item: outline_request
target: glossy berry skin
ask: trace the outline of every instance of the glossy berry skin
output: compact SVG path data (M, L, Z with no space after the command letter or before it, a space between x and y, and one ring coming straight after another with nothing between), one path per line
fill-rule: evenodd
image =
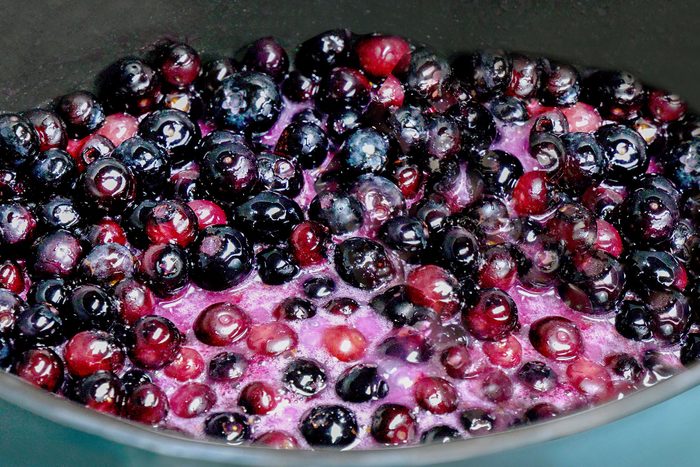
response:
M253 193L258 187L258 169L255 156L251 150L243 144L235 142L228 142L217 145L204 153L200 166L202 181L214 197L224 201L237 201Z
M188 115L181 111L173 109L165 109L152 112L145 117L139 124L139 135L160 145L176 160L187 160L197 143L201 137L201 133L198 125L190 119Z
M30 349L20 355L14 367L14 373L21 378L33 385L51 392L56 392L64 378L64 366L59 356L51 349Z
M253 441L253 445L262 446L273 449L282 449L287 450L299 449L299 444L295 437L283 431L269 431L259 436Z
M380 237L390 248L408 253L417 253L425 250L428 245L428 230L424 223L415 218L404 216L400 216L389 219L382 227L380 233Z
M514 207L517 213L521 215L535 215L544 213L548 207L550 202L550 195L547 180L543 172L537 171L533 171L524 174L519 178L514 187L513 192L513 197Z
M296 202L280 193L275 191L264 191L235 208L235 214L242 227L250 232L255 231L263 234L264 238L270 240L275 239L279 240L286 237L294 226L299 223L302 217L301 211Z
M11 249L25 246L34 239L36 232L37 220L35 216L28 206L17 202L0 204L0 245Z
M272 37L263 37L255 41L246 48L241 61L246 70L260 72L268 75L277 81L281 80L287 72L289 67L289 59L287 53L277 40Z
M39 150L40 144L39 139L31 123L23 117L16 114L4 114L0 116L0 165L7 166L13 168L19 168L25 165L35 157Z
M150 425L154 425L165 419L170 409L167 397L161 388L156 385L151 383L147 383L137 388L127 397L125 405L124 414L129 418L138 422Z
M641 365L636 358L628 354L621 353L619 354L608 355L604 360L606 368L614 375L622 379L632 382L638 381L642 375L643 369Z
M13 293L18 294L24 291L25 287L24 272L23 268L20 267L19 264L11 260L6 260L0 264L0 287L8 290Z
M76 147L72 148L68 145L67 150L73 157L76 161L79 171L83 171L89 165L95 161L104 157L108 157L110 153L114 150L115 146L107 137L99 134L91 134L79 141Z
M107 371L118 372L122 367L124 362L125 356L124 352L108 334L96 331L84 331L75 335L69 340L64 349L64 357L67 370L73 375L82 378L90 375L98 371Z
M686 341L681 348L680 358L682 363L686 366L690 366L699 360L700 360L700 335L697 333L690 333L687 337Z
M244 375L247 367L247 361L242 355L231 352L223 352L213 356L209 363L207 373L210 380L217 382L231 382L236 381Z
M524 365L518 369L517 376L518 380L530 389L539 392L547 392L553 389L557 384L557 377L555 372L548 365L543 362L537 361L528 361Z
M389 387L387 381L380 375L376 365L364 364L359 364L345 370L338 378L335 388L336 393L344 402L361 403L382 399L389 393Z
M371 99L370 90L371 85L369 81L362 72L356 69L347 67L339 67L333 69L321 82L317 100L319 107L326 112L339 111L345 109L361 111L369 104Z
M385 135L372 128L358 128L350 133L345 140L337 156L341 167L349 174L358 175L364 173L377 173L383 170L389 158L390 146L388 139Z
M291 253L285 249L277 247L271 247L261 251L256 256L256 261L258 268L258 273L263 283L273 285L279 285L291 281L299 272L299 267Z
M644 303L635 301L623 301L617 313L615 319L615 327L618 333L627 339L631 339L636 341L649 340L652 336L650 325L652 316L651 311Z
M131 393L137 388L145 384L152 383L152 379L145 371L137 369L133 369L125 371L121 378L122 387L124 391L127 395Z
M200 312L193 325L195 335L199 341L211 346L226 346L235 343L247 335L250 329L251 323L249 316L241 309L237 306L226 302L212 304Z
M100 329L107 330L117 316L117 307L112 297L103 289L97 286L85 284L77 287L71 292L68 312L66 315L67 323L78 329Z
M471 232L464 228L459 226L455 226L446 230L443 235L439 236L435 248L435 253L445 267L459 278L471 277L477 269L480 258L480 248L477 237Z
M609 119L619 121L631 120L637 116L644 102L646 93L642 84L638 79L629 73L621 71L611 71L603 70L594 73L586 79L584 84L587 89L587 100L601 110L602 115Z
M26 188L24 179L20 177L16 170L8 168L0 168L0 200L4 201L19 197L24 193Z
M559 288L559 293L565 304L576 311L592 314L604 313L612 309L622 297L626 286L625 281L625 272L622 265L611 255L598 251L574 257L568 284L562 284Z
M311 360L303 359L295 359L285 369L283 374L282 381L289 390L295 393L306 397L310 397L319 393L325 389L327 382L326 372L319 364Z
M257 354L266 357L274 357L296 348L298 343L298 337L296 332L286 324L279 322L272 322L253 326L246 340L247 347Z
M505 52L500 50L486 51L476 51L471 57L465 68L466 78L474 87L477 94L482 97L487 97L503 91L509 85L511 78L511 72L512 64L511 59Z
M181 247L185 247L193 241L196 237L198 230L197 218L194 212L187 204L177 201L166 200L157 204L147 213L145 221L145 228L147 236L152 244L158 244L165 243L178 245Z
M408 407L397 404L384 404L376 409L372 417L370 432L373 438L378 442L383 444L392 445L406 444L413 441L416 435L416 422Z
M78 184L81 190L86 204L108 212L119 212L135 199L137 184L133 174L129 168L116 159L109 157L99 159L88 165Z
M330 326L324 330L322 338L322 343L327 352L338 360L345 362L349 362L358 360L363 357L367 346L367 342L366 338L361 331L346 325Z
M32 304L47 303L59 310L63 310L69 302L70 293L71 289L70 282L60 278L51 278L40 280L33 283L27 295L27 301ZM15 303L24 303L17 300L10 300L8 296L0 291L0 311L6 307L15 307Z
M118 110L125 110L131 113L139 114L149 110L153 107L160 97L160 81L159 76L155 70L141 60L133 57L125 57L109 67L104 74L105 78L101 84L101 95L106 99L110 106Z
M680 342L687 332L690 315L690 307L688 298L679 292L675 291L656 291L649 295L648 302L651 311L650 328L654 338L658 343L671 345Z
M433 265L424 265L410 272L406 281L408 298L417 305L429 308L439 314L442 318L447 319L455 314L458 310L461 304L459 292L460 288L457 279L450 273L441 267Z
M529 333L529 339L535 349L545 357L558 361L568 361L577 357L583 350L584 343L578 328L572 321L566 318L555 316L539 319L531 325Z
M357 288L368 290L375 289L388 283L394 278L395 270L383 246L371 240L364 238L355 237L344 241L336 246L334 261L336 270L344 281Z
M289 197L294 197L299 194L304 184L303 174L299 164L285 157L271 153L263 152L257 156L256 161L259 181L266 190L273 191Z
M519 54L510 54L512 64L511 79L505 92L506 94L521 98L528 98L533 96L537 91L539 87L541 70L539 65L535 59Z
M319 405L306 413L301 420L299 428L302 435L310 446L317 447L344 447L350 445L356 440L359 430L355 415L351 410L339 405Z
M353 299L346 297L338 297L340 298L333 299L326 303L324 307L328 312L334 315L349 316L357 312L360 307L359 303Z
M166 375L179 381L186 381L194 379L203 373L205 365L204 359L198 351L192 348L186 347L182 347L179 352L177 357L163 369Z
M333 68L346 62L349 57L351 48L352 33L346 29L336 29L324 32L307 40L301 44L296 54L295 61L296 68L308 74L313 74L322 75Z
M106 243L94 247L82 260L79 267L79 271L80 276L90 282L106 286L113 285L125 279L131 278L135 273L137 262L136 258L128 247L115 243Z
M457 429L454 428L447 425L437 425L425 431L421 434L420 441L423 444L442 444L461 439L462 437Z
M37 214L43 226L46 230L53 231L60 229L71 231L75 231L77 227L79 227L83 220L81 213L84 209L77 205L72 199L61 196L55 196L43 203Z
M326 158L329 146L328 138L323 129L314 123L308 122L299 122L288 125L281 133L275 148L276 152L283 154L295 161L304 169L310 169L318 167Z
M289 321L308 319L314 317L316 314L316 308L314 304L307 300L296 297L288 297L278 304L273 311L273 316L277 319L291 320Z
M292 253L297 263L303 267L321 263L326 260L327 250L328 230L322 225L313 221L304 221L293 228L289 241Z
M627 261L627 269L631 284L635 289L644 296L654 289L659 289L678 288L679 282L682 282L682 276L685 272L678 260L671 254L661 251L636 251L631 253Z
M463 411L460 415L460 420L464 428L472 435L484 434L492 431L496 422L495 416L486 410L478 408L471 408Z
M319 84L316 78L305 75L296 70L291 72L290 72L281 85L282 92L286 98L293 102L304 102L313 98L318 92L319 88Z
M32 248L32 269L34 273L40 276L53 276L68 277L74 272L78 265L83 251L78 239L65 230L58 230L58 231L48 234L38 239L34 244Z
M189 273L191 269L187 255L184 250L175 245L167 244L157 244L149 247L143 254L139 268L139 276L151 289L157 296L162 297L172 296L184 288L189 283Z
M605 367L594 362L584 359L578 359L568 365L566 372L569 382L579 391L594 400L604 400L611 396L613 390L611 379Z
M571 252L579 252L586 251L592 248L597 239L597 224L595 218L591 212L581 205L573 203L564 203L558 208L554 216L547 222L547 228L551 236L556 239Z
M202 383L190 382L179 387L169 398L169 405L173 413L179 417L184 418L193 418L209 412L215 404L217 399L216 394L210 387Z
M129 352L130 359L139 366L148 369L161 369L170 363L176 358L181 346L182 337L179 331L171 321L163 317L148 315L138 320L133 327L134 343Z
M112 155L130 169L137 178L140 188L157 193L162 187L166 181L169 165L169 157L163 148L154 142L140 137L133 137L126 140L116 147Z
M517 307L512 299L507 293L497 289L487 289L480 292L478 301L472 308L464 310L462 316L462 320L465 326L470 333L480 340L495 341L502 339L515 329L518 325Z
M328 227L333 234L341 235L355 231L363 225L364 221L364 209L357 199L345 193L336 193L329 191L321 191L312 201L309 208L309 218L322 224Z
M204 426L204 434L209 437L223 441L230 445L237 445L251 438L251 429L247 417L239 413L233 412L219 412L212 414L205 419Z
M513 388L512 383L507 375L502 370L495 370L486 375L483 380L481 386L481 392L483 397L488 400L495 403L502 403L507 401L513 396Z
M695 190L700 189L700 137L696 137L688 141L684 141L677 145L671 148L667 165L667 174L676 184L680 189L687 190Z
M516 337L511 335L499 341L489 341L484 343L482 348L487 357L492 364L505 368L511 368L516 366L520 363L522 356L522 346Z
M212 116L219 126L235 131L249 131L255 133L263 132L270 129L277 119L281 109L281 97L276 84L269 76L256 72L244 72L233 74L223 80L221 86L214 94L210 106Z
M197 82L197 87L208 97L216 91L220 86L222 81L233 74L239 69L239 66L233 59L226 57L209 61L203 64L200 76Z
M620 211L621 225L624 234L633 242L644 245L654 245L668 239L672 234L680 215L676 200L664 191L652 188L639 188L628 195Z
M90 375L75 382L72 391L71 397L89 408L105 413L116 415L120 414L124 401L124 390L121 381L113 372L107 371L99 371Z
M119 311L121 319L128 324L133 324L140 318L147 315L152 314L155 304L155 298L151 290L146 286L132 279L127 279L116 285L113 292L115 300L119 305Z
M193 278L199 286L207 290L223 290L239 284L248 274L252 268L253 253L251 247L246 238L241 232L230 227L222 226L209 226L200 233L193 247Z
M336 289L336 285L332 278L320 276L322 277L311 277L303 282L302 287L306 296L312 299L319 299L329 297Z
M424 409L434 414L443 414L452 412L456 410L458 402L458 393L452 384L448 381L442 378L434 377L423 377L414 383L414 395L417 403Z
M646 149L646 144L639 134L633 130L621 125L605 125L596 131L596 137L600 144L607 161L607 176L616 181L629 182L646 171L649 165L649 160Z
M377 230L382 223L386 222L389 218L403 214L405 211L405 201L400 191L396 185L388 179L379 175L369 174L364 174L357 178L353 184L351 189L351 193L360 203L364 209L365 220L368 226L373 232Z
M406 40L398 36L378 35L366 37L358 41L354 47L354 51L358 58L359 63L363 70L372 76L385 77L394 72L400 73L407 68L410 58L410 46Z
M584 190L603 177L607 172L610 162L606 157L604 149L596 139L591 135L587 133L569 133L562 136L561 139L565 151L563 161L561 167L561 180L564 186L580 191Z
M540 92L544 103L547 105L568 106L572 105L578 102L579 97L581 90L581 80L577 71L573 66L561 63L546 61L543 66L542 83Z
M72 137L83 137L94 132L104 124L105 120L105 111L95 95L87 91L77 91L60 97L56 105L56 111L59 117L65 122L66 128Z
M23 308L15 319L13 331L13 336L18 347L43 347L61 344L65 339L65 324L55 308L48 304L36 304L29 307Z
M30 164L28 169L30 181L35 186L42 186L47 192L58 193L66 193L72 186L77 174L77 169L76 164L72 157L66 152L60 149L50 149L45 152L40 153Z
M188 202L188 206L193 210L197 219L197 224L200 231L201 231L210 226L221 225L227 225L227 216L225 211L215 202L207 200L200 200L196 199Z
M185 43L169 43L163 45L156 50L157 57L156 61L160 70L164 81L176 87L183 87L192 84L198 76L201 68L201 61L197 52Z
M66 147L68 137L65 124L61 118L55 113L49 110L41 109L34 109L22 114L32 125L38 137L39 143L39 151L46 151L54 148L63 149Z
M241 391L238 403L247 413L254 415L264 415L274 410L277 406L277 401L278 397L274 388L270 385L264 382L256 382L248 383Z

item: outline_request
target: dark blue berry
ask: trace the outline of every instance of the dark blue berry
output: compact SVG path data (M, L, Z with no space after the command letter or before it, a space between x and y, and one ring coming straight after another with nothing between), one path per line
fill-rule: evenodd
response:
M512 64L511 57L501 50L484 51L476 51L465 66L466 79L472 84L477 94L482 97L486 97L503 92L510 82L511 78ZM459 70L459 64L455 64Z
M666 173L676 184L682 190L700 190L700 133L698 137L681 143L670 149L666 166Z
M207 290L223 290L239 284L248 274L252 268L252 262L253 254L251 246L243 234L237 230L227 226L209 226L200 233L193 247L193 278L198 285Z
M479 266L480 256L480 246L477 238L471 231L459 226L448 228L443 234L439 236L435 245L435 253L443 265L458 277L466 277L474 275Z
M111 157L107 157L96 160L88 165L78 184L82 192L82 200L87 207L110 212L120 212L136 198L137 182L131 170L121 162Z
M44 228L51 231L59 229L73 230L81 224L82 218L79 208L72 199L60 196L57 196L50 199L41 205L38 212L39 218Z
M569 106L578 102L581 89L581 79L577 70L571 65L543 60L542 84L540 89L542 100L546 105Z
M273 242L287 240L293 228L303 220L303 212L295 201L283 195L270 191L263 191L235 208L235 218L239 226L257 241L268 241Z
M32 125L37 133L40 145L39 149L43 151L54 148L62 149L66 147L68 137L65 124L61 118L55 113L49 110L43 109L33 109L23 113L23 115Z
M324 32L305 41L300 45L295 58L295 64L296 68L309 75L313 74L322 75L334 68L343 64L347 61L350 55L352 35L350 31L346 29L337 29Z
M157 72L151 67L138 58L126 57L111 65L103 74L101 84L101 95L106 99L110 106L116 110L125 110L136 114L140 114L151 109L157 102L160 96L160 80Z
M352 286L363 289L375 289L390 282L395 277L395 270L383 246L369 239L356 237L346 240L336 246L334 260L336 269L341 278Z
M416 204L414 208L414 215L426 225L431 233L441 231L446 224L447 219L451 213L449 207L443 198L435 196L431 196Z
M134 390L143 385L152 383L152 379L147 373L142 370L138 369L131 369L127 370L121 378L122 387L126 395L131 394Z
M593 253L577 258L567 277L568 282L559 286L559 293L565 303L574 310L585 313L604 313L612 309L623 296L625 285L625 273L622 266L613 256L601 251L594 251Z
M388 384L384 378L380 375L376 365L364 364L358 364L344 371L338 378L335 388L337 394L343 401L355 403L360 403L378 400L383 398L388 394L389 388Z
M16 318L13 332L13 336L17 345L23 347L40 347L57 345L62 343L66 339L65 330L65 325L57 309L46 303L37 304L23 310Z
M627 272L630 282L637 291L643 294L654 289L665 289L677 286L678 276L681 272L681 266L678 260L672 255L666 252L660 251L642 251L638 250L631 253L627 260Z
M412 331L406 331L406 328L400 328L395 334L383 340L377 348L379 352L391 358L403 361L412 364L419 364L427 361L433 356L433 348L424 336Z
M650 327L651 317L651 312L645 304L641 302L631 301L624 301L621 305L615 317L615 328L619 334L628 339L639 341L651 339L652 335Z
M390 248L401 251L411 253L417 253L425 250L428 243L428 230L425 224L415 217L399 216L390 219L383 224L380 233L380 237Z
M481 175L489 192L493 194L506 194L511 193L517 182L524 172L523 167L518 158L507 152L499 150L493 150L485 153L479 157L475 168Z
M281 80L287 72L289 67L289 59L287 53L277 40L272 37L263 37L255 41L245 48L241 62L245 69L250 71L254 71L267 74L277 81Z
M357 438L359 429L355 415L352 411L342 406L336 405L320 405L308 411L302 418L299 428L303 436L309 445L313 447L343 447L351 445Z
M277 318L291 321L307 319L314 317L317 311L315 305L309 301L298 297L290 297L285 299L279 304L278 304L273 313Z
M461 142L463 150L478 151L487 149L495 139L497 135L496 125L492 114L485 108L479 104L473 103L463 102L451 108L449 113L455 117L461 130Z
M341 147L337 156L342 168L352 175L367 173L378 173L384 170L390 155L390 144L388 138L383 134L372 128L358 128L349 134Z
M258 172L258 178L260 182L267 190L274 191L289 197L294 197L299 194L304 184L304 179L302 171L298 163L285 157L268 152L263 152L258 155L256 161Z
M488 433L494 428L496 420L494 416L489 412L483 409L477 408L471 408L463 411L460 415L460 420L463 426L470 434L475 435Z
M321 191L312 201L309 208L309 218L317 221L329 227L332 233L337 235L341 235L355 231L361 227L363 223L363 208L356 198L344 193L336 193L329 191Z
M285 155L297 162L303 169L309 169L317 167L325 160L328 150L329 144L327 136L321 127L314 123L306 122L294 123L287 126L280 135L275 150L280 153Z
M555 372L546 363L539 361L529 361L522 365L517 372L517 376L518 380L532 390L540 392L547 392L553 389L557 384L557 377Z
M188 115L180 110L172 109L165 109L152 112L145 117L139 124L139 135L146 139L153 141L162 146L175 160L188 160L192 158L192 154L194 149L201 137L201 132L198 125L190 119Z
M263 283L271 285L279 285L291 281L299 272L300 268L296 261L290 252L285 249L277 247L270 247L259 252L256 256L256 260L258 268L258 273Z
M68 153L60 149L51 149L38 155L29 165L28 174L31 182L34 186L39 187L46 193L68 193L72 187L77 176L77 169L75 161Z
M234 412L219 412L209 415L204 422L204 434L209 437L221 440L231 445L237 445L251 438L251 428L248 419L245 415Z
M325 277L315 277L306 280L303 284L303 290L307 297L314 299L319 299L329 297L336 289L336 284L331 278Z
M278 118L282 105L281 96L274 81L267 75L256 72L245 72L234 74L224 79L220 87L214 94L210 106L212 116L219 126L229 130L257 133L269 130Z
M7 370L12 364L14 359L13 350L14 352L14 346L12 340L8 337L0 334L0 368Z
M318 81L313 77L305 75L296 70L289 73L288 75L281 85L282 93L290 100L294 102L302 102L310 100L317 94L319 87Z
M67 277L73 274L79 263L82 253L82 247L79 240L75 236L64 230L57 230L38 239L33 245L30 259L31 265L31 269L37 276L50 277Z
M133 137L123 142L113 151L112 156L120 161L131 170L138 179L140 187L155 194L159 194L162 187L167 180L169 165L169 159L167 154L163 148L152 141L139 137Z
M552 165L548 165L548 173L561 173L561 184L565 187L578 191L584 190L605 176L608 165L601 147L593 136L587 133L569 133L561 136L561 141L565 150L563 160L558 159L558 149L555 141L549 141L550 146L546 146L546 138L538 138L537 142L540 146L536 148L538 161L544 158L552 164L561 164L561 171Z
M687 337L681 348L680 357L681 361L684 365L689 366L700 360L700 333L690 333Z
M676 200L664 191L652 188L640 188L629 194L621 208L620 225L624 234L632 241L640 244L653 245L664 241L670 238L678 222L680 215Z
M254 153L245 145L235 142L224 142L213 147L204 153L200 164L201 178L208 191L215 197L224 201L236 201L242 199L251 194L259 187L258 170Z
M327 120L327 125L326 125L328 134L334 141L339 142L343 140L351 131L359 128L363 122L362 116L358 111L350 109L344 109L339 111L330 113Z
M27 300L32 304L47 303L53 306L62 313L69 302L70 292L70 286L64 279L58 278L50 278L42 280L33 283L27 296Z
M106 286L114 285L121 281L132 277L135 271L138 261L128 247L115 243L97 244L83 259L79 267L79 272L82 278L91 283L95 283Z
M601 126L595 134L607 161L607 177L613 180L628 183L632 181L637 177L645 173L649 165L646 144L640 135L635 131L625 126L612 124Z
M66 128L72 137L77 138L83 137L95 131L101 127L105 120L105 112L101 104L93 94L87 91L77 91L61 97L56 105L56 111L59 117L65 122Z
M409 323L413 323L417 313L422 310L411 302L407 295L405 285L398 285L388 289L384 292L373 297L370 302L370 306L379 314L383 316L389 320L397 327L403 326Z
M23 117L16 114L4 114L0 116L0 164L11 167L18 168L24 166L36 156L40 147L39 139L31 123Z
M462 437L458 430L448 425L437 425L421 433L420 442L424 444L442 444L463 438Z
M69 325L76 329L82 330L93 329L100 329L107 330L117 316L117 305L109 294L103 289L97 286L91 285L81 285L73 290L70 297L70 305L67 309L66 320Z
M157 244L149 247L143 254L139 267L139 274L144 283L149 286L154 293L160 297L166 297L171 296L183 289L189 282L189 273L191 268L188 256L184 250L178 246L173 244Z
M232 352L223 352L214 356L210 361L208 367L208 375L211 380L218 382L232 382L241 378L245 372L247 365L247 361L242 355Z
M510 123L523 123L527 121L529 117L525 103L520 99L510 96L498 96L488 102L489 107L492 114L495 118L503 122Z
M391 129L391 133L398 143L403 153L408 154L418 150L423 147L427 139L427 126L425 118L418 107L402 107L389 116L388 123Z
M597 107L604 117L612 120L621 121L630 120L636 117L645 100L646 93L641 82L628 72L600 70L593 73L585 79L584 84L587 102Z
M304 359L295 359L285 369L282 378L283 382L288 389L295 393L308 397L315 395L322 391L326 387L327 381L327 377L325 372L316 361Z

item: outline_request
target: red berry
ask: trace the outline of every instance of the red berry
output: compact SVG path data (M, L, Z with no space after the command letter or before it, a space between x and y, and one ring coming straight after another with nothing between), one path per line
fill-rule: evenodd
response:
M197 378L204 371L205 365L205 361L199 352L193 348L183 347L173 361L164 368L164 372L166 375L179 381L187 381Z
M61 118L56 114L50 111L42 109L34 109L22 114L32 125L39 139L39 150L43 152L53 148L65 148L67 141L67 134L65 124Z
M291 435L283 431L269 431L257 437L253 442L253 445L259 445L275 449L297 449L300 447L298 441Z
M207 385L201 383L191 382L180 387L170 396L169 403L172 410L178 417L187 418L193 418L208 412L216 402L217 398L215 392Z
M87 231L86 236L87 241L92 245L95 246L108 243L116 243L122 245L126 245L127 241L126 235L123 229L119 223L109 218L104 218L97 223L90 226Z
M58 355L53 351L49 349L33 349L25 352L16 364L14 372L21 378L38 387L54 393L59 387L63 379L64 368L63 363Z
M549 205L549 192L546 181L546 177L543 172L533 171L522 175L516 184L513 191L513 199L515 211L520 215L533 215L545 213Z
M568 121L570 132L586 132L590 133L596 131L601 125L603 120L597 110L592 106L582 102L578 102L572 106L560 108L561 109Z
M370 430L374 439L380 443L391 445L405 444L413 441L416 435L417 424L408 407L397 404L383 404L374 413L372 417Z
M448 381L442 378L436 377L423 377L416 382L414 386L414 395L417 402L423 409L435 414L443 414L452 412L456 410L458 403L458 394L454 386Z
M296 348L298 341L297 333L287 325L280 322L272 322L270 323L262 324L255 326L251 329L247 339L247 344L250 349L259 355L268 356L276 356Z
M654 90L649 93L647 102L648 108L654 119L660 122L669 122L678 120L684 116L687 109L687 103L678 96L662 90Z
M220 302L211 305L200 312L193 325L194 333L198 340L208 345L215 346L226 346L234 343L243 338L250 331L250 319L246 313L236 305L224 302Z
M609 374L604 367L594 362L583 359L578 359L567 367L566 373L570 383L579 391L584 394L597 400L604 400L611 396L613 392L613 385Z
M347 362L358 360L363 357L367 346L367 341L364 335L358 330L345 325L339 325L326 328L323 334L322 341L325 348L330 354L340 361Z
M130 353L130 358L135 364L148 369L159 369L165 366L171 362L176 358L181 345L181 334L172 322L164 317L149 315L138 320L133 327L134 341Z
M106 137L113 143L115 147L130 138L136 136L138 129L138 122L137 118L125 113L115 113L106 117L103 125L96 132L96 134Z
M476 377L481 371L481 367L479 359L474 359L470 354L469 348L463 345L455 345L444 350L441 355L440 360L448 376L459 379L466 379Z
M422 185L423 178L421 170L416 165L404 165L397 168L394 172L394 179L405 198L410 199L415 197L418 193Z
M685 290L688 284L688 277L686 269L682 264L679 264L675 275L675 279L673 283L674 287L681 291Z
M73 336L68 342L64 350L64 357L67 370L73 375L82 378L101 370L116 372L122 368L125 358L124 352L109 335L103 332L95 331L83 331Z
M511 335L502 340L494 342L485 342L482 348L491 363L506 368L512 368L520 364L522 356L522 347L517 338Z
M356 44L355 49L358 59L360 65L364 71L373 76L383 77L395 72L401 72L406 70L410 60L410 46L406 40L398 36L379 35L367 37L362 39Z
M311 221L304 221L296 226L293 230L290 237L290 243L293 255L297 262L303 267L323 263L326 259L328 233L326 228L317 222Z
M275 409L277 405L277 394L274 388L270 385L264 382L252 382L243 388L240 394L238 403L247 413L255 415L264 415Z
M22 269L19 264L11 260L6 260L0 264L0 287L4 288L16 294L23 292L25 288L24 274Z
M124 415L132 420L151 425L155 425L165 419L169 411L169 406L167 397L160 387L151 383L147 383L136 388L127 398L124 410Z
M538 352L546 357L559 361L565 361L570 360L578 356L583 350L583 340L577 326L570 320L563 317L553 316L538 320L531 325L529 333L529 339L533 346Z
M615 257L619 257L624 249L621 236L615 227L608 222L602 219L597 219L597 239L595 244L595 248L606 252Z
M486 250L483 258L483 262L479 272L479 285L483 288L496 288L506 290L512 286L517 276L517 263L510 249L502 245L497 245Z
M373 91L375 100L386 108L399 108L403 104L404 98L404 90L400 81L394 75L388 75L379 87Z
M485 377L482 383L482 393L485 398L495 403L507 401L513 396L513 386L509 377L502 370L495 370Z
M462 320L464 325L471 334L478 339L483 340L495 341L504 338L514 330L518 325L518 317L516 304L507 293L498 289L485 289L480 291L477 303L472 307L464 310L462 314Z
M106 371L99 371L89 376L76 381L73 390L74 396L77 401L92 409L105 413L118 416L124 402L124 392L122 384L120 380L114 373Z
M159 56L159 67L164 80L170 84L177 87L183 87L192 84L199 75L201 68L201 60L198 53L188 45L183 43L173 43L162 46L158 52Z
M432 309L444 319L448 319L456 313L461 306L461 301L459 295L460 286L456 278L446 270L438 266L432 265L425 265L417 268L409 273L407 280L407 291L409 298L414 304Z
M163 243L176 244L184 248L195 239L198 229L197 217L192 209L186 204L176 201L171 201L167 200L159 203L149 211L146 217L145 225L146 233L150 241L155 244Z
M132 324L144 316L152 314L155 307L155 298L151 290L146 286L132 279L128 279L119 283L114 290L114 296L119 304L119 309L121 317L127 324Z
M225 211L217 204L212 201L206 200L192 200L187 203L194 213L197 219L197 224L200 231L208 227L214 225L227 225L227 217Z

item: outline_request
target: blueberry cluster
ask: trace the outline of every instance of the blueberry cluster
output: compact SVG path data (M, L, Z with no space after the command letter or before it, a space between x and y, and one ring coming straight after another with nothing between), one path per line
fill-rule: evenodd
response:
M222 348L243 340L260 358L274 358L295 349L300 338L291 324L323 313L347 318L366 305L396 328L375 346L378 354L410 366L436 361L443 373L419 377L412 386L416 406L382 403L372 413L369 431L377 443L443 442L505 426L556 417L563 409L548 402L534 404L506 423L490 408L512 398L515 381L537 395L552 392L563 378L591 402L613 397L613 380L636 385L645 369L663 374L664 360L655 347L676 346L685 365L700 359L700 337L693 308L700 309L700 121L675 94L647 87L629 73L579 69L565 63L499 51L478 51L450 63L430 48L390 35L358 35L334 29L303 42L291 58L276 40L262 37L234 55L202 63L199 53L185 43L161 42L143 58L123 57L99 76L96 94L82 90L60 97L48 107L0 117L0 365L37 386L61 394L94 409L158 426L172 413L181 418L204 416L203 433L234 445L247 440L281 449L301 446L295 435L275 429L258 435L249 415L263 416L277 408L281 389L308 398L333 389L340 402L314 406L299 419L299 433L309 446L350 446L361 436L353 405L381 401L391 388L376 362L362 361L371 343L359 329L342 323L323 330L322 346L338 362L353 362L333 381L320 363L300 355L286 366L281 382L253 381L240 388L239 411L210 412L218 396L209 384L190 381L205 373L210 382L237 382L247 370L247 358L227 348L207 361L195 348L185 347L185 331L155 312L159 301L171 299L192 286L217 293L240 285L254 275L267 286L287 285L307 269L329 263L343 282L373 297L365 303L335 294L337 283L326 277L304 281L304 297L285 297L274 309L272 322L254 325L245 311L231 302L216 303L203 309L191 325L198 343ZM650 344L642 363L629 354L609 354L602 363L583 358L586 343L578 323L557 314L522 324L512 293L515 287L555 291L567 307L583 316L610 318L621 337ZM502 128L528 128L528 160L504 150ZM461 407L458 382L479 377L485 407ZM458 410L463 432L447 423L421 431L417 413L449 414ZM160 371L183 384L169 397L153 378ZM522 362L522 345L531 345L543 359Z

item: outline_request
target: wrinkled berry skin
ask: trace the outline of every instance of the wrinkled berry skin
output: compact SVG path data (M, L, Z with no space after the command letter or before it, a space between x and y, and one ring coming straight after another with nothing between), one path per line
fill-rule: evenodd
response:
M221 127L237 131L250 131L255 133L263 132L271 128L278 117L282 106L281 97L276 84L269 76L256 72L244 72L235 74L223 80L221 86L214 95L211 104L211 114L214 119Z
M199 235L197 240L192 248L193 254L193 279L201 287L207 290L224 290L239 284L251 272L253 254L252 249L247 239L239 230L226 226L211 226L204 229Z

